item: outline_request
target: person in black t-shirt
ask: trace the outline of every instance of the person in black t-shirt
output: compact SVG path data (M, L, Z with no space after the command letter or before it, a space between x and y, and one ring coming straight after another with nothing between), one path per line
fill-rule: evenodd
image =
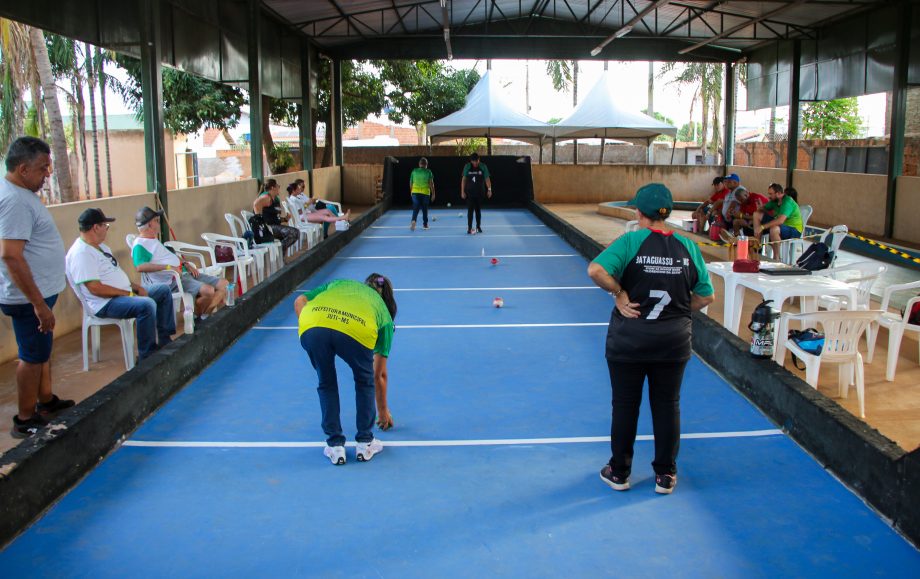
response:
M481 224L481 204L483 197L492 198L492 189L489 171L486 165L480 162L479 155L475 152L470 155L470 162L464 166L460 187L462 199L467 200L468 210L468 234L482 233ZM473 218L475 212L476 228L474 233L473 224Z
M685 367L691 355L691 313L713 302L713 290L701 253L694 242L665 229L665 219L670 215L673 205L671 193L663 184L653 183L640 188L631 203L635 207L640 229L620 236L589 265L588 274L595 283L614 297L615 307L612 312L606 342L606 354L612 389L611 459L600 473L602 480L615 490L628 490L644 380L648 379L655 444L655 457L652 465L656 474L656 493L671 494L677 482L676 460L679 448L680 426L679 396Z

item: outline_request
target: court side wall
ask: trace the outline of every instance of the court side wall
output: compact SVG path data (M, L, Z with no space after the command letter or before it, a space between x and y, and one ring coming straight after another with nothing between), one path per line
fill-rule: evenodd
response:
M721 168L709 166L660 166L624 165L620 166L574 165L546 165L532 164L532 169L535 200L540 203L599 203L613 201L623 201L631 199L638 188L650 182L661 182L670 188L675 200L688 201L702 200L709 195L712 179L720 174Z
M793 185L799 194L799 203L812 205L815 209L810 222L818 225L829 226L845 224L850 230L877 237L884 236L885 204L887 181L885 175L873 175L817 171L795 170L793 176Z
M920 244L920 222L917 217L920 213L920 177L910 177L900 176L897 181L897 192L895 204L895 212L894 235L896 239Z

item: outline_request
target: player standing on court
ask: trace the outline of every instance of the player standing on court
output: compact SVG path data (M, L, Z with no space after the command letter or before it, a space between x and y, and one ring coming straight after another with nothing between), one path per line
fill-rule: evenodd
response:
M435 198L435 190L432 172L428 168L428 162L427 158L423 157L419 160L419 167L413 170L410 175L410 191L412 199L413 209L410 226L410 230L415 230L417 217L421 208L423 219L423 229L429 229L428 220L428 208L430 203L434 202Z
M603 481L616 491L628 490L644 380L648 378L655 446L655 457L652 465L656 475L656 492L670 495L677 483L676 461L680 439L680 390L685 367L691 355L691 313L713 302L713 289L700 251L694 242L664 229L665 219L670 215L673 205L671 193L663 184L653 183L640 187L631 203L635 207L640 229L620 236L589 265L588 274L597 285L614 296L615 302L606 339L606 353L612 389L611 458L600 474Z
M470 160L464 167L460 186L461 198L467 200L468 212L468 234L474 234L473 225L473 216L475 211L476 225L475 232L482 233L481 224L481 204L483 197L492 198L492 186L489 171L486 165L480 161L479 155L475 152L470 155Z
M342 358L352 369L356 392L357 461L367 461L383 449L383 445L372 433L375 417L375 396L379 428L386 430L394 425L387 404L387 363L394 331L394 320L397 310L392 284L386 277L373 272L363 283L352 280L335 280L306 292L295 300L294 308L299 320L300 341L318 375L318 391L322 415L322 427L328 439L324 454L336 465L345 464L345 441L340 420L339 396L335 363L335 356Z

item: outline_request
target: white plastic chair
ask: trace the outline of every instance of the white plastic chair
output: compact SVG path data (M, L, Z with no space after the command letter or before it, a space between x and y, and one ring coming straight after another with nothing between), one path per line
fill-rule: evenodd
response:
M920 296L916 296L908 300L903 314L889 312L888 309L891 297L896 292L920 289L920 281L894 285L885 288L881 305L882 313L878 320L878 325L887 328L889 332L889 339L886 370L886 381L894 381L901 343L905 332L914 332L920 339L920 325L908 323L909 318L912 307L920 301ZM878 333L876 329L868 343L867 363L871 363L873 359L876 339Z
M845 225L836 225L827 230L820 236L819 240L827 245L828 249L831 253L831 262L828 267L833 268L836 262L840 246L848 234L848 227Z
M172 276L176 283L176 290L172 292L174 309L177 314L181 312L184 325L184 333L189 334L194 334L194 296L190 293L184 291L180 273L174 270L165 270L161 272ZM129 248L133 251L134 244L137 236L133 234L127 234L125 240ZM146 287L155 283L150 278L148 273L141 273L141 278L142 284Z
M788 240L780 246L781 258L781 262L789 264L794 264L800 255L804 252L805 246L805 240L801 238ZM809 205L800 205L799 207L802 224L802 236L806 235L806 228L809 220L813 213L813 206Z
M816 271L814 275L820 275L850 284L857 288L857 303L855 309L864 310L870 310L871 290L875 282L887 269L886 265L871 261L862 261L843 266L829 268ZM838 310L845 306L847 301L846 297L822 296L818 302L818 306L830 310Z
M328 206L329 205L335 206L337 211L337 215L343 215L343 208L341 203L339 202L330 201L322 199L317 199L317 202L321 202Z
M204 233L200 235L207 244L211 263L222 268L233 268L233 279L239 279L243 294L248 290L248 267L254 268L256 275L256 283L263 281L259 275L259 270L254 264L258 263L248 249L248 245L245 239L232 237L214 233ZM228 262L219 262L216 258L215 248L219 246L227 247L232 250L233 260Z
M883 312L877 310L861 311L848 311L826 311L798 314L782 313L781 317L778 337L779 347L789 351L804 363L807 383L816 389L821 363L839 364L838 379L839 396L846 398L850 384L854 383L854 373L860 417L865 419L864 365L862 357L858 350L860 338L870 324L876 321ZM806 327L814 327L825 334L824 348L818 356L806 352L786 337L791 320L798 320Z
M308 249L313 247L322 240L322 225L317 223L310 223L306 220L306 216L299 213L289 199L287 202L292 225L300 231L301 237L306 239Z
M281 243L276 240L271 241L273 242L256 244L256 247L264 247L269 248L269 270L268 275L272 274L283 266L283 260L281 254ZM250 219L255 214L247 210L241 210L240 212L245 230L251 232Z
M627 221L624 227L624 231L627 232L637 231L639 228L639 220L631 220Z
M84 301L82 296L69 276L67 276L68 283L81 304L83 313L82 320L82 339L83 371L89 371L89 349L91 345L93 362L98 362L100 353L101 339L100 327L107 325L113 325L118 327L121 335L123 354L125 361L126 371L131 369L135 366L134 343L134 318L123 319L109 318L102 318L95 316Z
M206 246L200 246L178 241L169 241L163 244L174 250L176 254L186 261L197 260L199 272L214 276L222 276L224 272L224 268L220 265L208 265L206 259L210 257L210 249Z
M264 279L266 270L270 276L273 272L274 259L272 253L272 244L256 244L248 250L253 255L256 262L256 266L259 271L259 280ZM230 236L236 238L243 238L246 231L252 231L248 222L230 213L225 213L225 218L228 223L230 230Z

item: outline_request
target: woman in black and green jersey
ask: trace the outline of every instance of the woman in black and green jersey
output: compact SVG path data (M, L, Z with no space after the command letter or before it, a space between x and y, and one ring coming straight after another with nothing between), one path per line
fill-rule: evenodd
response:
M394 425L387 404L387 363L394 331L394 320L397 310L392 284L386 277L373 272L363 283L352 280L335 280L304 293L296 299L294 308L298 316L300 341L318 375L318 391L322 414L322 427L327 437L324 453L334 465L345 464L345 437L342 431L335 360L336 356L342 358L353 371L356 393L357 461L366 461L382 450L383 444L372 433L375 417L375 399L376 405L377 425L385 431Z
M612 389L611 458L600 474L603 481L616 491L628 490L644 380L648 379L655 445L655 457L652 465L656 475L656 493L671 494L677 482L676 462L680 437L680 390L685 367L691 355L691 313L713 302L713 289L699 249L693 241L666 230L665 219L670 215L673 205L671 193L663 184L653 183L641 187L630 204L635 207L640 229L620 236L589 265L588 274L599 287L611 293L615 300L606 341L606 354Z
M416 222L419 211L421 208L423 219L423 229L428 229L428 208L430 203L434 201L435 197L435 190L432 172L428 168L428 160L423 157L419 161L419 167L414 169L410 175L410 192L412 197L413 211L410 226L410 230L414 230L416 226Z

